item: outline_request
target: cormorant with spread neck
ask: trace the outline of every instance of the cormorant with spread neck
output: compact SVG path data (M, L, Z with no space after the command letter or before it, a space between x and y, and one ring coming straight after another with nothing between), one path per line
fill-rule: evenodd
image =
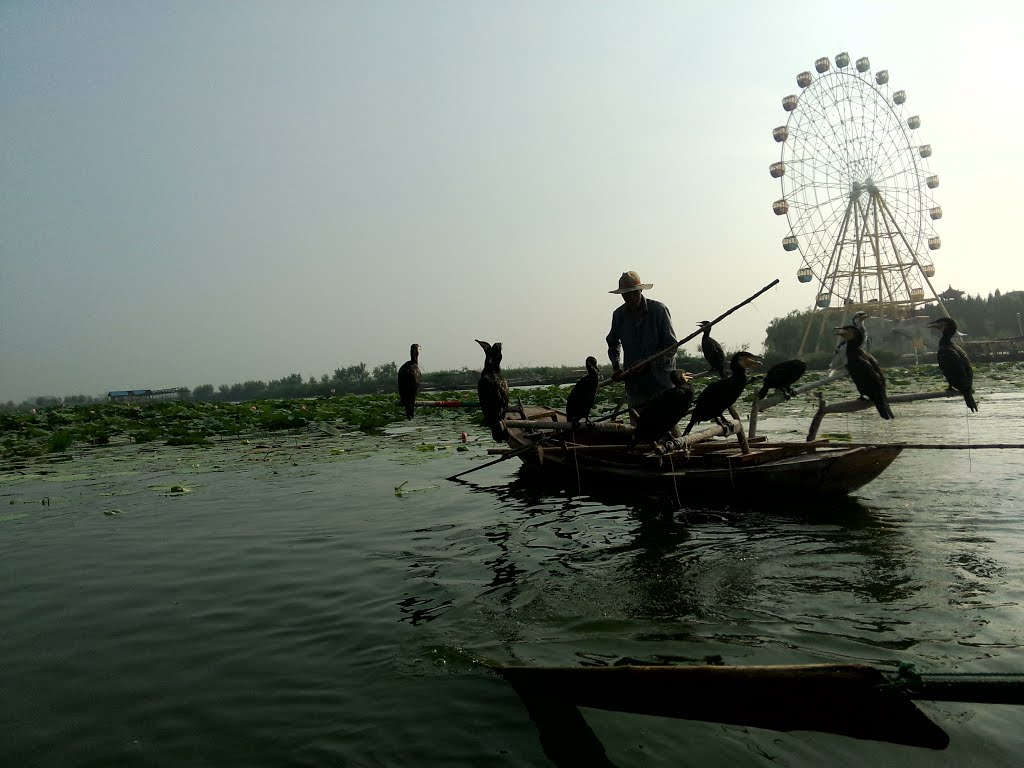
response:
M973 369L969 358L964 349L953 341L953 337L957 332L957 324L952 318L942 317L930 322L927 326L938 330L942 333L937 350L937 360L940 368L950 388L958 391L963 395L966 405L973 411L978 411L978 406L974 397L973 376Z
M766 373L760 390L757 396L758 400L764 399L768 394L769 390L773 388L781 392L787 400L796 395L792 385L806 372L806 363L798 359L792 359L774 365Z
M598 363L595 357L587 356L585 363L587 373L574 385L568 396L566 404L566 415L572 423L574 428L579 426L579 422L584 419L588 420L594 405L599 381Z
M886 420L895 418L887 398L885 377L876 359L862 348L864 332L853 324L835 329L835 333L846 341L845 347L848 371L861 396L865 397L873 401L881 417Z
M710 336L710 332L712 325L709 321L705 320L696 324L703 330L703 335L701 341L701 347L702 353L709 365L711 370L716 371L721 379L726 379L725 365L726 355L721 345L715 339Z
M485 353L485 360L478 384L478 396L485 425L490 428L493 439L497 442L502 442L507 431L502 423L509 403L509 390L507 381L501 375L500 366L502 358L502 342L489 343L485 341L476 340Z
M421 374L418 361L420 346L413 343L410 348L410 359L401 365L398 372L398 388L400 402L404 407L407 420L413 419L415 411L415 403L420 386Z
M871 317L866 311L861 310L855 313L852 318L852 324L862 331L864 340L861 347L867 352L870 347L870 341L865 324L865 320ZM841 340L837 345L835 349L833 358L830 368L836 370L843 368L846 364L845 340Z
M689 423L682 434L687 435L697 423L711 421L726 427L723 415L740 397L747 383L747 369L760 365L762 359L744 350L733 355L730 362L731 377L709 383L698 395Z

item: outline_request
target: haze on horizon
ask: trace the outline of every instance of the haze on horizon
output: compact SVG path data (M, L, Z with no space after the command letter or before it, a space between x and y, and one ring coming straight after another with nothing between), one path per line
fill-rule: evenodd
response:
M592 353L605 365L604 337L618 297L609 294L622 270L635 269L671 309L679 338L777 278L781 285L716 327L724 346L759 349L771 319L814 303L814 287L796 283L799 258L780 249L786 226L770 209L780 190L767 168L779 155L770 130L786 121L780 102L817 57L846 51L888 71L922 120L921 136L935 148L929 165L942 179L934 285L980 294L1024 288L1024 265L1017 252L1022 106L1015 58L1024 12L1017 3L864 2L856 10L824 3L781 14L772 4L467 2L141 3L99 0L91 3L8 3L0 7L0 105L0 402L40 395L100 394L112 389L228 384L300 373L307 379L356 363L402 362L412 341L420 343L425 371L479 366L483 358L474 338L503 341L507 366L580 363Z

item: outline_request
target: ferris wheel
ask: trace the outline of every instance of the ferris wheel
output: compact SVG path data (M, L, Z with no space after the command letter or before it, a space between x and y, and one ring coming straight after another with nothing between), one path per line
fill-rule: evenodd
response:
M780 180L782 196L773 203L774 213L787 218L789 230L781 242L785 252L798 252L803 262L797 272L799 282L816 284L815 306L818 310L849 312L866 308L873 316L909 317L916 308L932 300L945 310L930 281L936 270L929 254L942 246L933 224L943 216L931 193L939 186L939 177L927 169L932 147L919 139L920 117L906 112L907 92L890 88L887 70L872 72L868 57L862 57L852 66L848 52L817 59L813 70L797 74L798 93L785 96L781 103L789 118L772 132L781 147L780 159L769 166L771 176Z

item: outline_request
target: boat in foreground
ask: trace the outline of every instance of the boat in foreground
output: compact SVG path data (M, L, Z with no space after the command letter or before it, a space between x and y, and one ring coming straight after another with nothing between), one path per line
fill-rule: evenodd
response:
M888 444L847 446L825 440L775 442L760 436L748 441L738 420L730 422L728 427L713 426L698 433L653 446L642 444L630 448L632 428L627 422L609 421L573 428L563 411L546 407L520 406L517 412L509 412L505 420L508 448L490 448L490 453L513 457L551 474L580 473L593 481L619 483L625 480L673 488L681 493L705 495L730 494L764 497L847 494L874 480L893 463L903 446Z

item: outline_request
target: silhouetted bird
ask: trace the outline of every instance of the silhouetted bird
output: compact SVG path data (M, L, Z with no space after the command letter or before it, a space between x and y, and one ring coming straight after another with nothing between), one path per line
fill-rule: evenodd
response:
M688 434L697 423L711 421L726 427L723 415L740 397L747 383L747 369L761 364L761 358L742 350L733 355L730 362L731 377L709 383L698 395L689 423L683 434Z
M412 344L410 348L410 359L401 365L398 372L398 389L400 402L404 407L407 420L411 420L414 416L415 410L415 403L420 387L421 373L418 363L420 345Z
M720 378L726 378L725 365L726 356L722 347L715 339L710 336L710 332L712 325L709 321L705 320L696 324L703 330L703 335L701 341L701 349L704 357L712 370L718 372Z
M957 323L952 318L942 317L930 322L927 327L935 328L942 333L937 350L937 360L940 368L950 388L958 391L963 395L966 405L973 411L978 411L978 406L974 397L973 376L973 370L969 357L963 349L952 340L957 331Z
M852 318L852 324L862 331L864 340L861 347L867 352L870 348L870 341L865 324L865 320L871 316L865 311L857 311ZM830 369L840 369L846 366L845 340L841 340L835 348L833 359L830 365Z
M485 361L478 384L478 395L485 426L490 428L493 439L498 442L504 441L506 430L502 422L506 413L509 400L509 391L507 382L501 375L500 366L502 358L502 344L498 342L491 344L485 341L476 340L485 353Z
M846 341L845 348L849 373L861 396L865 397L873 401L881 417L887 420L895 418L887 398L885 377L876 359L862 348L863 331L854 325L848 325L835 329L835 333Z
M572 423L574 428L578 426L581 420L588 420L594 405L599 381L598 363L595 357L587 356L585 363L587 373L573 387L568 396L566 404L566 416Z
M792 385L806 372L806 363L798 359L792 359L774 365L766 373L760 390L757 396L758 400L765 399L770 389L775 389L783 393L787 400L796 395Z
M693 400L694 392L683 371L674 370L669 374L674 387L661 392L643 405L637 420L631 447L641 442L654 442L666 437L670 432L686 414Z

